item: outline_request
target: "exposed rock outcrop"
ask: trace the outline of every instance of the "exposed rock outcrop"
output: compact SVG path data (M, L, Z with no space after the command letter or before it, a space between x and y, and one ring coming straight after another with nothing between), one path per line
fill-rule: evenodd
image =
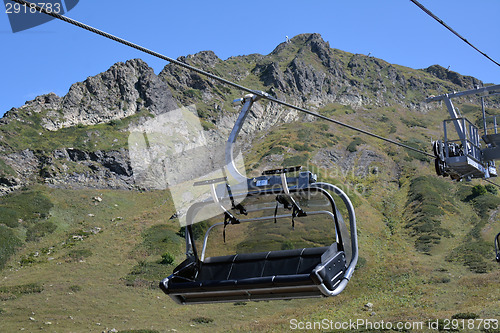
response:
M177 102L173 99L168 87L145 62L139 59L135 59L122 63L117 63L105 72L88 78L84 81L73 84L66 95L62 98L52 94L40 96L18 109L13 109L6 113L3 122L8 122L19 118L20 113L41 113L41 123L44 128L50 130L55 130L65 127L80 125L93 125L123 118L133 115L143 108L154 114L160 114L177 108Z
M482 85L481 81L471 76L464 76L456 72L448 70L441 66L437 65L433 65L425 69L426 72L431 74L439 79L449 81L465 89L471 89Z

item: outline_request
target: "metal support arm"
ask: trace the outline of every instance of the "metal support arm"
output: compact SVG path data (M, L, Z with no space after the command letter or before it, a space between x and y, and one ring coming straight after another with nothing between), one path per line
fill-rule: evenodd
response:
M230 134L226 145L225 152L225 158L226 166L231 176L235 178L238 183L242 183L247 182L248 178L242 175L238 170L235 163L234 158L234 144L239 133L254 102L261 98L257 95L249 94L243 98L232 101L234 105L243 104L242 109Z

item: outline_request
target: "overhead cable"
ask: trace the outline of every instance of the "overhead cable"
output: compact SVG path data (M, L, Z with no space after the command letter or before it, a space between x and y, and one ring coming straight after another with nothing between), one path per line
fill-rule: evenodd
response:
M462 36L447 24L441 19L434 14L420 3L416 0L409 0L412 2L416 5L426 13L458 37L485 57L494 63L498 66L500 66L500 63L496 61L475 46L465 38Z

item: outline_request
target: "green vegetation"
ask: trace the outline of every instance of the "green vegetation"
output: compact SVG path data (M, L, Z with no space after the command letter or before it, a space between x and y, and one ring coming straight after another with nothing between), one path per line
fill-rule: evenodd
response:
M142 245L150 254L154 254L158 255L163 254L167 252L178 252L180 248L181 244L183 244L183 239L178 236L169 226L160 224L153 226L147 230L143 234L143 240Z
M190 98L195 98L201 100L202 97L201 94L200 90L190 89L183 91L184 95L185 95Z
M27 284L10 286L0 286L0 297L1 299L2 295L9 294L18 297L22 295L27 295L37 293L41 293L44 289L44 288L41 284L37 283L31 283Z
M0 211L1 223L5 224L7 227L12 228L16 228L19 224L18 219L19 221L19 216L18 211L12 208L3 206L0 206Z
M470 194L465 196L464 201L470 203L476 212L478 217L473 219L473 227L467 234L463 243L456 247L447 257L447 261L457 261L462 262L472 270L477 273L486 273L494 269L495 265L490 259L492 248L491 241L482 238L481 231L488 222L490 216L489 211L496 209L500 206L500 198L496 194L492 194L485 186L479 184L469 188Z
M167 265L172 265L175 259L175 257L171 254L167 252L161 256L161 260L159 262L160 264Z
M5 265L10 256L14 254L17 248L21 246L21 241L16 236L13 230L0 224L0 269L2 269Z
M489 211L497 208L500 204L500 198L493 194L487 192L475 197L472 201L472 203L478 214L481 218L486 219L489 215Z
M0 225L0 238L3 238L0 242L0 268L3 267L8 259L22 243L20 240L21 235L25 234L25 240L32 242L40 240L41 238L54 232L58 227L52 222L47 220L50 214L53 204L49 198L39 190L25 189L23 191L5 196L0 199L0 220L6 226ZM22 261L25 265L32 260L26 258Z
M1 220L5 220L21 219L27 222L32 222L47 218L53 205L49 198L41 191L26 189L23 191L5 196L0 199L0 214L7 214L5 215L1 215Z
M41 238L45 236L54 232L57 228L57 226L53 223L49 221L39 221L41 222L37 222L32 225L28 227L26 234L26 240L29 241L37 241Z
M480 317L478 314L469 312L465 312L467 313L459 313L455 314L450 318L455 319L476 319Z
M205 221L201 221L203 222L196 223L191 226L194 239L197 240L203 239L204 236L206 232L209 227L209 224ZM185 237L185 227L181 227L177 233L177 235L183 238Z
M357 151L357 147L362 144L366 142L365 141L358 137L355 137L347 147L346 149L350 152L352 153Z
M441 227L441 222L440 217L446 212L443 210L450 206L451 196L444 190L451 187L446 181L435 177L425 176L420 176L412 180L410 184L408 203L412 208L413 216L405 227L413 229L413 235L417 237L415 242L415 246L418 251L425 252L429 252L433 245L440 243L442 237L452 237L452 233L448 229Z
M421 119L403 119L402 117L401 122L409 128L416 127L427 128L428 126L428 121L424 121Z
M13 168L6 164L4 160L0 158L0 177L13 176L17 175L16 174Z
M287 167L298 166L302 166L307 165L307 163L309 159L309 154L307 153L303 153L303 154L287 157L283 160L282 165L282 166Z
M447 258L450 261L460 261L470 268L473 272L480 273L486 273L495 267L489 263L487 258L491 257L491 243L481 240L470 238L461 245L456 248Z
M495 185L491 184L486 184L485 187L486 191L494 195L498 194L498 189Z
M68 252L67 257L69 261L80 261L91 256L92 255L92 251L89 249L73 249Z
M421 140L415 138L411 138L411 139L403 141L404 144L421 151L427 151L427 144ZM407 149L406 152L408 157L404 159L408 161L410 161L414 159L424 162L429 162L432 160L427 156L422 154L416 151Z
M204 317L196 317L192 319L191 319L194 323L201 324L208 324L213 322L214 320L212 318Z
M132 269L124 278L125 283L127 286L144 287L156 288L158 284L158 281L160 281L164 278L172 273L173 267L166 269L164 265L160 263L156 262L139 261Z
M69 289L70 291L75 293L78 292L82 291L83 288L81 286L77 285L73 285L69 287Z
M150 118L155 116L145 109L142 110L133 115L123 119L112 120L106 124L102 124L87 126L80 125L60 129L56 131L50 131L43 128L40 121L47 112L36 113L32 113L23 117L27 120L23 122L17 121L13 121L0 127L0 134L8 139L0 142L8 151L20 151L26 149L36 151L41 154L45 152L50 152L56 149L71 147L91 152L99 150L110 151L128 147L129 126L141 118ZM13 175L13 170L2 161L0 163L0 174Z
M137 328L163 331L165 327L184 332L205 327L218 331L233 330L235 325L244 331L255 330L254 319L260 322L264 331L277 327L286 331L287 323L280 316L290 317L290 312L303 320L330 315L334 321L361 310L365 302L374 302L378 313L386 317L404 315L411 308L417 317L427 318L429 308L437 312L431 317L448 318L458 313L487 311L481 301L458 306L454 302L473 291L479 299L496 290L497 284L484 279L493 273L483 273L482 287L469 288L468 278L475 278L475 273L461 270L462 261L443 262L413 251L413 247L404 246L404 232L394 214L393 233L390 238L380 231L384 224L363 198L358 203L359 232L362 255L354 277L345 292L336 298L327 299L262 302L236 306L229 304L199 306L196 315L186 317L184 310L157 289L158 281L169 275L176 264L183 260L183 239L177 235L179 228L177 222L164 224L164 217L175 213L170 202L165 203L165 193L143 193L120 191L65 190L38 188L38 193L48 198L53 205L49 214L50 218L58 227L54 233L43 237L37 242L27 243L9 263L20 270L1 271L8 279L0 283L0 297L3 301L2 324L8 331L27 315L22 309L29 305L37 308L35 320L49 320L52 311L45 306L47 298L84 318L82 322L61 319L58 323L63 330L78 327L90 331L96 326L94 322L87 323L87 318L97 318L104 325L124 331ZM277 249L316 245L327 229L310 227L313 220L298 218L293 231L289 220L249 229L241 243L241 250L259 250L268 245ZM408 185L413 201L422 200L428 207L433 199L440 203L436 206L444 212L453 212L455 184L432 176L425 176ZM408 206L413 212L434 210L398 202L406 196L403 191L401 197L392 195L390 201L403 207ZM216 245L222 249L235 239L230 233L225 246L220 235L215 234ZM446 272L437 271L429 278L425 271L448 263ZM252 321L242 316L227 322L227 316L239 316L241 309L251 312ZM449 309L437 310L428 304L438 301L450 305ZM84 232L97 224L105 230L95 235ZM61 245L62 241L68 242L74 236L84 236L69 247ZM24 257L33 259L33 264L18 266L17 261ZM92 200L97 192L104 200L96 206ZM488 193L462 204L473 206L473 200L493 195ZM107 310L116 302L120 303L111 316ZM119 224L110 221L119 214L124 217ZM168 321L158 319L158 313L168 314ZM446 193L445 197L436 199L435 190L440 188L438 194ZM472 193L472 186L465 186L469 191L464 197ZM30 281L33 275L36 271L37 282ZM409 264L407 255L412 254L413 261ZM331 308L343 309L332 314ZM91 218L87 216L90 211L97 216ZM70 258L85 258L83 262ZM430 214L436 219L444 216ZM5 225L0 229L13 230ZM167 264L160 263L166 257ZM459 272L465 277L457 278ZM100 298L95 294L106 295ZM47 261L52 256L56 259Z
M282 243L281 248L281 250L290 250L295 248L293 244L290 240L286 240Z
M281 146L275 146L277 147L273 147L266 152L265 155L265 156L272 155L279 155L283 154L284 150Z
M175 260L182 252L182 248L184 244L184 240L170 226L163 224L159 224L150 227L142 233L142 243L138 246L134 252L139 253L143 253L151 258L148 260L144 259L144 256L139 256L138 262L124 278L126 285L131 286L143 286L156 287L158 281L169 275L174 267Z
M478 184L479 185L475 185L472 189L472 196L475 198L482 195L486 194L488 192L485 186Z

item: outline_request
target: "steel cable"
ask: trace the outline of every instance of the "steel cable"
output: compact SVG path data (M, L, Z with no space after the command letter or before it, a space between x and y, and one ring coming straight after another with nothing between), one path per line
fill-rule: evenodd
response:
M412 2L416 5L426 13L458 37L478 52L491 61L497 65L500 66L500 64L485 53L479 49L471 43L443 21L443 20L438 17L425 7L417 1L415 0L409 0Z

